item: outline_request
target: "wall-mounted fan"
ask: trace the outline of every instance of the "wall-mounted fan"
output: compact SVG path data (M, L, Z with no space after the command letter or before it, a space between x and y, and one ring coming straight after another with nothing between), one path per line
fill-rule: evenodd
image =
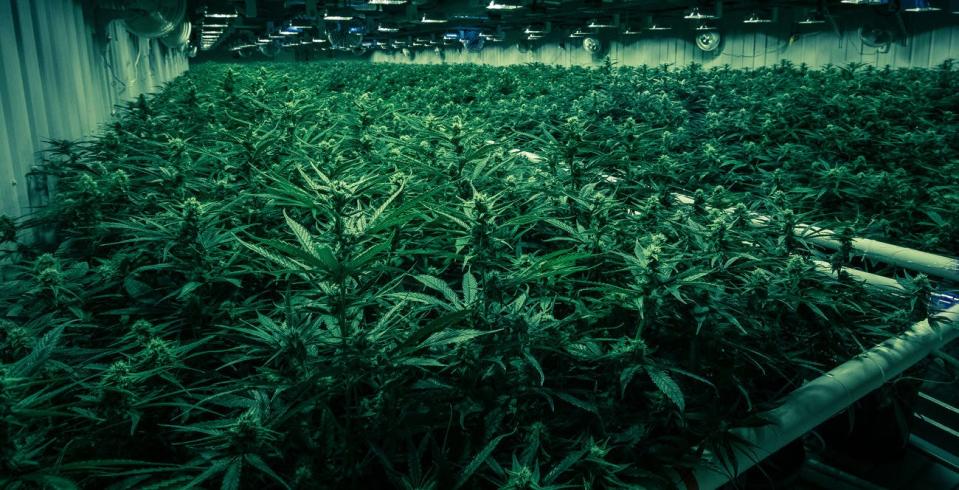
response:
M595 55L600 53L602 50L602 43L599 39L592 37L585 37L582 44L585 51Z
M465 30L461 32L460 41L464 48L468 52L478 52L482 50L485 45L485 38L481 36L479 31L473 30Z
M258 49L260 53L268 57L275 57L280 51L280 47L278 43L274 42L270 42L265 44L259 44Z
M120 11L120 16L129 32L144 38L155 38L167 35L176 29L183 20L185 16L187 4L186 0L136 0L128 2L123 2Z
M875 26L862 26L859 31L859 36L862 44L869 47L876 48L879 52L884 53L888 52L894 37L892 31Z
M721 42L721 35L715 31L705 31L697 34L695 40L696 46L704 52L716 52L719 50Z
M168 48L175 50L180 49L184 49L188 44L193 25L188 21L183 21L168 33L160 38L160 42Z

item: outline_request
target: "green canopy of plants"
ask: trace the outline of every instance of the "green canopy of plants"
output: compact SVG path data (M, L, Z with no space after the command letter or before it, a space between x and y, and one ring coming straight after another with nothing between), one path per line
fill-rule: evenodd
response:
M948 252L959 241L958 78L953 69L893 71L854 66L816 71L785 65L751 71L647 68L562 69L535 65L510 68L315 63L195 67L156 96L139 98L92 142L53 142L43 170L57 190L55 202L24 220L0 220L1 239L9 243L31 231L54 238L47 247L18 243L3 256L0 313L0 480L4 488L274 488L525 489L670 487L670 470L691 466L706 449L723 457L738 442L728 428L763 423L760 414L801 383L928 316L929 280L907 279L908 295L881 296L842 274L851 252L820 253L792 234L792 223L812 223L917 246ZM762 230L748 226L751 213L770 215L778 226ZM682 207L669 198L677 190L694 195L695 204ZM831 261L839 275L817 272L814 258Z

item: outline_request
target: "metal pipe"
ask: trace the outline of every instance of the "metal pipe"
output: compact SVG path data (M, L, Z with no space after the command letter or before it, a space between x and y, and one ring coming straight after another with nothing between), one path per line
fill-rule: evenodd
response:
M959 282L959 259L933 254L869 239L859 238L853 238L852 247L865 257L878 261L898 266L908 270L921 272ZM816 245L833 250L839 249L841 244L836 233L831 230L803 224L797 224L794 229L798 236ZM758 227L767 227L773 222L771 217L756 214L751 221L752 225ZM694 198L674 192L673 196L677 203L689 205L694 202Z
M880 275L875 274L848 267L841 269L848 274L852 279L864 282L868 285L874 287L887 291L896 291L900 292L905 289L897 280ZM815 266L817 271L834 276L838 275L833 270L832 264L823 260L813 259L812 261Z
M761 427L732 429L733 433L750 446L733 449L733 455L724 466L715 455L707 451L699 465L688 472L680 480L687 490L714 490L799 437L808 432L923 359L929 354L959 336L959 327L955 324L959 318L959 305L954 305L936 316L940 320L931 325L927 319L917 323L904 333L886 341L800 387L784 398L779 406L763 415L769 424Z

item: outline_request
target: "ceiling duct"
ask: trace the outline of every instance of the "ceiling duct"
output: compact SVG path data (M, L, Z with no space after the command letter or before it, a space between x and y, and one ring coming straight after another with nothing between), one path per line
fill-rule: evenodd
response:
M127 30L140 37L152 39L164 36L175 30L184 19L187 6L186 0L108 0L98 4L101 9L111 11L112 16L119 18L123 21Z
M184 21L179 24L171 31L159 39L161 43L168 48L174 50L183 49L188 45L192 29L192 24L188 21Z

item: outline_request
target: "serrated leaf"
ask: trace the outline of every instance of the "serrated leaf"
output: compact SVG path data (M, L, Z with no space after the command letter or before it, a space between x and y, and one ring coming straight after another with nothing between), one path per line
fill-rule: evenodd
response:
M595 404L577 398L570 394L563 392L554 392L553 394L558 398L578 408L598 415L598 410Z
M627 387L637 372L641 370L641 366L630 366L623 370L620 375L621 394L621 398L625 397L625 392Z
M668 399L674 403L681 412L685 410L685 403L684 396L679 386L666 372L650 366L646 366L645 371L656 386Z
M540 379L540 386L543 386L545 382L545 375L543 370L538 360L527 350L523 351L524 356L528 362L536 371L539 375Z
M316 246L309 231L303 226L288 216L284 209L283 215L288 226L293 232L298 241L303 248L311 254L315 254Z
M493 333L493 331L484 331L472 329L453 329L435 333L420 344L416 349L421 349L450 344L457 344L466 342L481 336Z
M243 461L242 458L236 457L227 468L221 484L221 490L239 490L242 470L242 465Z
M463 277L463 282L462 286L463 290L463 299L465 304L470 305L476 301L478 297L478 284L476 279L470 272L466 272Z
M511 432L496 437L489 442L469 463L462 472L457 482L453 488L457 489L463 486L483 463L487 460L503 439L515 433Z
M441 279L430 275L420 274L414 276L415 279L429 288L442 294L448 302L454 305L459 305L459 300L458 295Z
M569 453L544 476L543 481L546 484L550 484L585 456L587 450L580 450L578 451L573 451Z

